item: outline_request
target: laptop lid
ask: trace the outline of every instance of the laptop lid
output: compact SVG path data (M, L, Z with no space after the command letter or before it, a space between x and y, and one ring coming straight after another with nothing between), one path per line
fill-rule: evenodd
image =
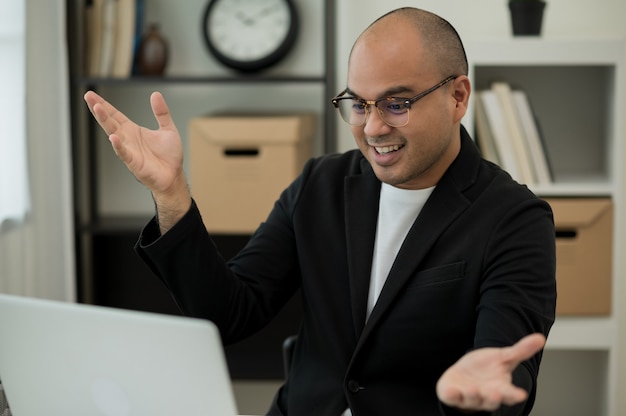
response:
M237 410L219 333L215 325L205 320L0 294L0 378L13 414L17 416L46 415L116 416L175 415L237 415Z

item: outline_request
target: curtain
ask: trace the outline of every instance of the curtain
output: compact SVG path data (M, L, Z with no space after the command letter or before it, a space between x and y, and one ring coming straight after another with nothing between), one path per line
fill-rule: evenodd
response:
M0 52L3 58L3 62L0 66L0 82L2 93L0 97L0 127L2 132L0 139L0 226L7 227L6 221L21 221L28 210L28 184L26 166L25 103L25 13L24 0L11 2L5 2L0 5Z
M0 177L10 180L11 188L18 196L11 200L13 204L21 200L21 209L16 203L10 216L13 220L3 222L0 228L0 292L69 301L75 301L75 280L70 138L68 70L65 30L65 0L3 0L0 12L2 19L12 24L20 18L15 9L21 10L25 19L22 52L26 63L21 75L25 80L25 111L21 111L25 118L26 154L27 169L22 182L18 187L19 163L11 157L14 168L5 172L4 162L0 168ZM20 117L19 98L13 98L11 108L2 110L2 123L6 118L14 121ZM0 134L5 135L5 125L0 127ZM0 152L5 153L4 136ZM17 141L12 132L7 139ZM30 206L26 214L22 215L30 200ZM3 67L7 61L3 52ZM0 82L5 82L8 78L0 77ZM2 201L4 207L5 197L3 190Z

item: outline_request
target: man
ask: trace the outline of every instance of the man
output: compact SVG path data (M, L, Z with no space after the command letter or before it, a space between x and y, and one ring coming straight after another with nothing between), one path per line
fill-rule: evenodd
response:
M452 414L485 411L508 415L529 414L533 404L542 348L555 314L555 256L553 219L549 206L494 165L484 160L460 122L467 109L471 90L463 46L454 28L440 17L418 9L402 7L376 20L357 40L350 55L347 88L332 101L351 127L359 150L311 159L299 177L283 192L269 216L242 251L226 265L209 238L188 189L182 166L182 143L161 94L151 95L151 104L160 129L153 131L138 126L93 92L84 95L90 109L108 136L117 155L153 194L158 215L143 231L136 250L168 287L184 313L216 322L226 343L247 337L270 321L298 288L302 289L303 316L288 380L277 394L269 414L314 415Z

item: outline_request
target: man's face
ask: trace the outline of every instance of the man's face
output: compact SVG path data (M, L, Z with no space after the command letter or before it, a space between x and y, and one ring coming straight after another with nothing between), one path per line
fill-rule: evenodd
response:
M412 104L409 113L409 123L403 127L391 127L384 122L374 107L370 107L370 114L365 125L351 128L357 145L372 166L377 177L382 181L400 188L419 189L434 186L457 155L460 148L459 129L460 120L455 91L457 81L453 80ZM388 96L410 98L436 85L450 74L439 75L427 55L415 30L406 23L400 22L393 27L384 22L372 32L364 34L357 42L351 55L348 73L348 88L354 95L366 100L374 100Z

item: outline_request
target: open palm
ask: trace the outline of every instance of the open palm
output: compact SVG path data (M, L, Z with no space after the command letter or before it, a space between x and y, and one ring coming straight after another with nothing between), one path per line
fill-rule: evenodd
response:
M463 409L474 410L496 410L502 405L512 405L525 401L529 394L523 389L516 386L512 383L512 372L520 363L531 357L545 346L545 337L541 334L532 334L523 338L513 346L501 348L482 348L467 353L446 371L439 380L437 384L437 394L440 400L447 405Z
M93 91L89 91L85 94L84 98L92 114L108 136L116 155L123 161L136 178L154 193L166 193L176 185L184 175L183 170L183 153L181 139L164 99L160 93L156 92L151 95L150 100L151 106L159 127L156 131L138 125Z

